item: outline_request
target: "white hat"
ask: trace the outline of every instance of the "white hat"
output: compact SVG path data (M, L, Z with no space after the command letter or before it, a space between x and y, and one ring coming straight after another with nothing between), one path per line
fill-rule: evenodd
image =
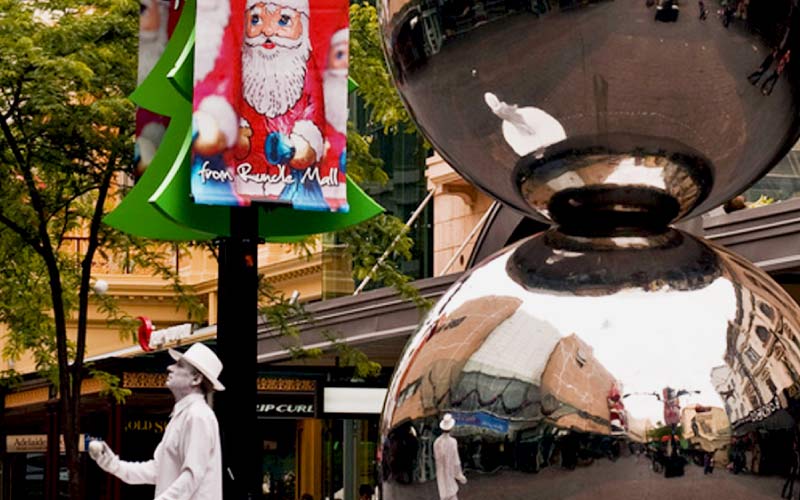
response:
M343 28L336 31L332 36L330 40L330 45L332 46L336 45L340 43L347 43L349 39L349 28Z
M225 387L218 381L218 377L223 368L222 363L213 351L202 343L194 343L185 353L181 353L173 349L169 349L170 356L177 361L182 359L200 372L212 385L215 391L224 391Z
M250 9L258 4L262 4L267 5L271 4L280 7L287 7L307 16L310 16L309 5L309 0L246 0L246 9Z
M439 424L441 430L445 431L449 431L453 428L455 424L455 420L450 413L446 413L443 417Z

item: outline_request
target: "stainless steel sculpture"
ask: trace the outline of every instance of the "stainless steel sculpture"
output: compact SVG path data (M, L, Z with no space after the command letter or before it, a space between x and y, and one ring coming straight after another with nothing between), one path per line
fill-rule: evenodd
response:
M650 5L654 1L516 0L433 1L429 0L383 0L381 14L384 45L396 85L418 125L450 165L494 197L522 211L565 224L596 208L613 212L649 211L668 221L709 210L738 194L788 151L798 137L797 71L790 63L777 70L796 40L791 28L800 13L791 7L791 0L739 2L740 15L726 27L715 12L723 7L713 0L707 2L712 18L700 20L697 2L682 0L676 22L661 22L658 15L667 5Z
M495 198L554 226L489 258L456 283L412 337L396 369L382 417L382 487L385 499L438 499L432 446L443 414L455 417L453 430L468 483L459 486L458 499L599 498L773 498L791 486L783 477L800 472L796 417L800 414L800 308L778 284L743 258L668 226L675 220L702 213L742 192L788 151L798 138L798 74L789 57L797 44L799 10L794 0L713 3L681 1L479 0L466 1L386 0L381 5L384 46L399 91L421 129L454 168Z

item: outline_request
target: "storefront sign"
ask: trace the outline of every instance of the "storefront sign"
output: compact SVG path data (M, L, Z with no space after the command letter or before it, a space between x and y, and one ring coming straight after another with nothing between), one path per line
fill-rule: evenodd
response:
M123 432L130 433L148 433L163 434L168 423L169 419L149 419L141 418L139 419L131 419L126 422L123 428Z
M135 372L124 372L122 378L122 384L125 388L148 389L165 389L167 374L165 373Z
M317 381L313 379L290 378L268 377L257 377L257 390L268 392L315 392L317 387Z
M759 422L765 419L777 411L781 409L780 401L777 396L764 405L751 411L748 415L738 421L737 420L737 425L751 422Z
M28 434L26 435L8 435L6 438L6 449L8 453L44 453L47 449L47 434ZM79 452L86 451L87 446L88 435L84 434L79 434ZM65 453L65 448L63 436L61 436L59 446L61 455Z
M257 417L261 419L277 418L288 419L313 418L317 417L317 399L315 393L292 394L290 393L273 393L263 394L258 394L256 407Z
M456 421L456 426L465 426L476 427L501 434L508 434L509 422L505 419L483 412L466 413L458 412L453 412L453 416Z
M324 406L326 414L380 414L386 397L387 389L383 388L343 387L324 387Z

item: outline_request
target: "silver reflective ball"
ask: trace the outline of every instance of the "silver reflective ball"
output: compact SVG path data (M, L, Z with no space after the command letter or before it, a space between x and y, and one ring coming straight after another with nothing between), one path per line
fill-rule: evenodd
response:
M409 342L391 382L381 424L382 487L386 500L433 500L457 494L458 499L668 498L747 499L777 497L794 458L792 441L800 412L800 311L789 295L766 274L736 255L676 230L650 236L639 234L602 238L575 237L552 229L496 254L456 283L433 310Z
M588 219L619 218L610 224L640 226L643 219L659 225L704 212L738 195L787 153L798 137L798 69L791 55L797 51L798 15L797 0L733 2L721 9L718 3L681 0L597 1L558 0L451 2L420 0L389 0L380 3L384 47L397 88L419 126L446 160L464 176L496 198L524 212L565 225L580 225Z

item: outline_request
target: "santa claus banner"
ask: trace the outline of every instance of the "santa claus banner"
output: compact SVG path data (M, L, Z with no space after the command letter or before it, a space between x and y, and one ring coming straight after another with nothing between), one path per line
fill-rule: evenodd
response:
M140 0L140 19L137 85L141 85L147 77L163 53L168 40L181 14L180 4L173 5L171 0ZM136 137L134 161L134 174L136 178L140 177L151 161L160 144L169 121L167 117L139 108L136 114Z
M667 425L676 425L680 423L680 414L681 412L678 391L669 387L665 387L662 392L662 396L664 413L664 420Z
M281 203L305 210L347 211L345 171L347 103L348 23L348 1L338 0L198 0L197 8L193 106L192 195L197 204L248 205L254 202Z

